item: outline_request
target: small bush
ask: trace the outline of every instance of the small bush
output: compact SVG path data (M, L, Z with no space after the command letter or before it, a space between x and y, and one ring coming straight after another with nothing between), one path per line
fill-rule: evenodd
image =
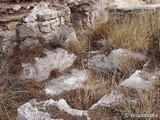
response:
M62 33L58 34L60 35L54 35L52 40L50 41L54 47L58 47L65 48L65 43L67 39L67 38L66 34Z

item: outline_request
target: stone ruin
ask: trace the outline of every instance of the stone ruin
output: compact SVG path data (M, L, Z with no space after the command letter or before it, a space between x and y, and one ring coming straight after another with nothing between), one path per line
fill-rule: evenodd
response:
M82 28L90 28L95 26L97 22L99 23L103 22L107 22L106 21L108 17L108 12L106 9L107 6L109 6L109 3L112 3L112 0L107 1L107 2L103 0L88 0L90 1L82 0L58 0L50 1L52 0L47 0L47 2L42 1L38 3L34 2L24 3L14 3L9 4L5 3L0 4L0 26L1 54L9 54L9 55L13 53L13 48L15 45L19 45L22 50L28 48L29 45L30 48L34 48L34 45L40 44L38 38L42 37L43 38L44 38L46 42L53 40L54 35L58 35L62 34L66 35L67 41L73 40L77 40L76 36L75 29Z

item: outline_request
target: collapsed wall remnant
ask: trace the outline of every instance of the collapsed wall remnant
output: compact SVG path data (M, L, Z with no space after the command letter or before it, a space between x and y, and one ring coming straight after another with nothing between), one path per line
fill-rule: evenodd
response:
M108 16L108 12L106 9L107 6L109 6L109 3L112 3L112 0L108 0L106 1L102 0L96 1L98 0L87 0L89 1L83 0L65 0L61 1L61 0L50 1L48 0L48 2L44 2L42 1L38 3L34 2L24 3L14 3L10 4L6 3L2 3L0 6L0 36L2 40L1 39L2 42L1 51L6 54L12 54L14 46L25 42L23 41L28 38L33 38L39 36L43 37L48 41L53 40L54 36L62 33L66 34L69 39L69 40L73 40L77 39L76 36L74 29L77 28L90 28L95 26L97 22L99 23L104 22L107 20ZM14 44L10 42L10 41L14 42Z

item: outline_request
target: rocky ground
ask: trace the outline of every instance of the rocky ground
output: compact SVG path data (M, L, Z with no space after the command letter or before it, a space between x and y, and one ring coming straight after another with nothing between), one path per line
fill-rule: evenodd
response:
M28 1L0 0L0 91L0 120L91 120L133 120L137 119L158 120L160 116L160 83L160 60L159 17L159 10L160 6L159 1L131 0L64 0Z

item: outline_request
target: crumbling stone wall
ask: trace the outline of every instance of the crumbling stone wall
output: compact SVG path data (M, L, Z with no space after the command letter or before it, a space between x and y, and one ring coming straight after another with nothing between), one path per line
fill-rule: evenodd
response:
M0 35L1 43L0 47L1 49L1 53L8 54L12 54L13 52L13 47L16 45L20 46L20 49L25 49L29 47L33 49L35 45L39 44L39 40L37 38L41 37L45 39L46 41L44 42L52 41L54 36L57 35L61 34L65 34L67 39L66 41L75 40L77 40L75 31L73 30L76 28L91 28L97 25L95 24L97 23L106 22L106 21L108 17L108 12L105 8L113 1L111 0L53 0L55 1L49 0L45 0L49 2L44 2L42 1L38 3L37 2L33 2L13 4L4 3L0 4Z
M35 44L39 44L39 40L37 38L43 37L46 41L45 42L52 40L53 40L53 36L60 34L66 34L66 38L71 39L69 38L76 39L76 36L75 36L73 27L71 26L70 19L70 10L67 6L63 8L59 2L58 6L53 2L43 2L43 1L39 3L31 3L23 4L25 3L19 4L10 4L12 5L4 4L0 5L0 29L1 49L1 53L8 54L12 54L13 50L13 47L18 44L22 50L30 46L32 49Z

